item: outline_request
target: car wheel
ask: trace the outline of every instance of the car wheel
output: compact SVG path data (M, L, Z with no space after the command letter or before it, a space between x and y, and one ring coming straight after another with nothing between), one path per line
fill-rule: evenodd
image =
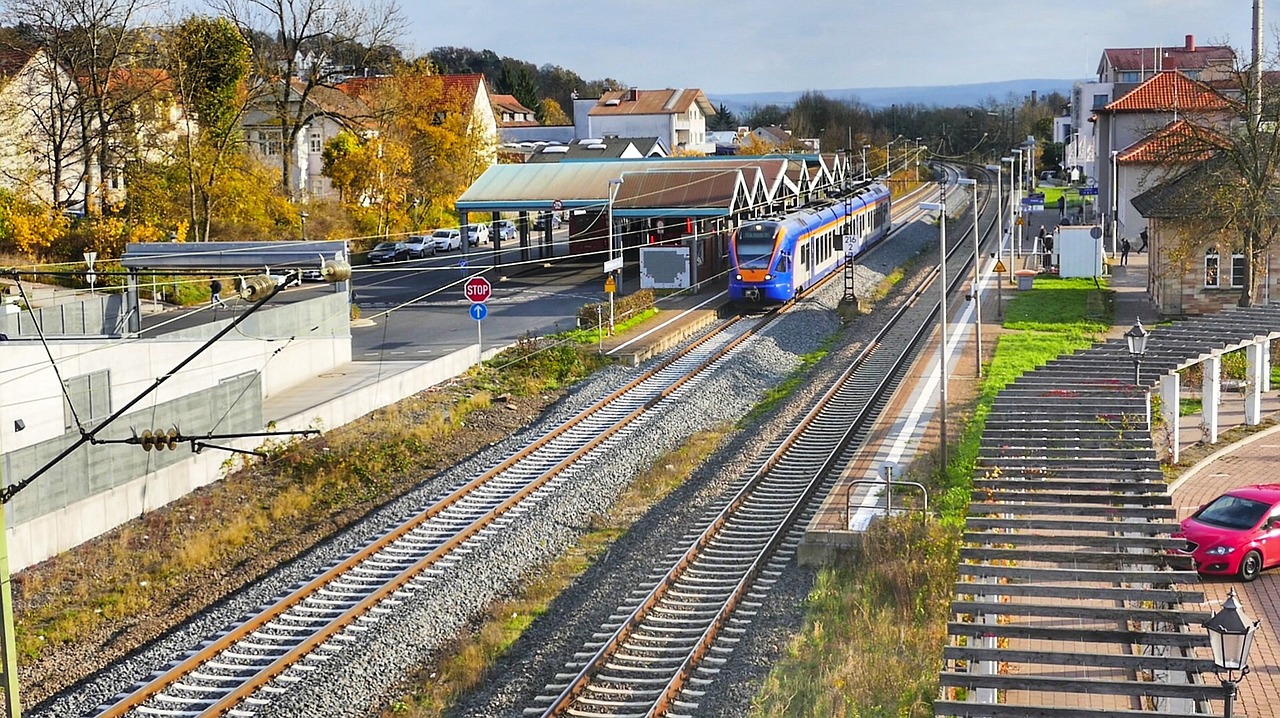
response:
M1238 572L1238 576L1242 582L1251 582L1257 578L1261 571L1262 565L1262 558L1260 553L1256 550L1250 550L1242 558Z

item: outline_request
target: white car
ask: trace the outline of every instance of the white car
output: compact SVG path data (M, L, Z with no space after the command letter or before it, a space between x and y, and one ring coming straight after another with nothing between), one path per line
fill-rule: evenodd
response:
M466 225L470 247L480 244L488 244L490 240L490 231L488 225L481 223L474 223Z
M500 220L494 224L494 229L501 241L511 240L516 236L517 230L514 222L510 220Z
M448 251L461 248L461 235L459 229L450 229L442 228L434 231L431 236L434 242L436 251Z

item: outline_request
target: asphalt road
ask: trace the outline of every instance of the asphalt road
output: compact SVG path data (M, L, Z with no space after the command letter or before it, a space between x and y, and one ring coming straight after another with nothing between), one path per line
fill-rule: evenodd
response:
M496 258L490 244L470 248L465 255L457 249L419 260L353 267L353 303L360 309L361 319L352 326L352 358L366 361L432 359L475 343L479 337L483 349L510 344L526 333L541 335L575 327L577 310L585 303L604 300L602 258L568 258L566 228L555 231L550 249L542 251L536 245L523 252L506 241L501 258ZM229 306L143 314L143 336L153 336L211 321L228 319L242 311L248 304L224 291ZM478 323L469 316L470 303L463 294L464 279L480 272L494 285L486 319ZM328 284L306 284L284 290L271 301L276 305L309 299L335 290Z
M484 349L505 345L528 333L540 335L575 327L575 315L581 304L605 299L601 259L567 259L567 231L562 229L554 233L551 259L540 257L537 246L529 249L526 256L506 242L501 259L495 262L492 246L471 247L465 257L457 250L420 260L354 268L353 277L355 300L363 319L352 328L354 359L369 361L427 359L446 354L479 341ZM493 287L486 318L478 323L469 316L470 303L463 294L463 281L483 268Z

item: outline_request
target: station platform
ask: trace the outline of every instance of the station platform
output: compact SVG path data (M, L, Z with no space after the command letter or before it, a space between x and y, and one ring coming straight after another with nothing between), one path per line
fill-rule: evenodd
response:
M630 366L636 366L684 342L727 315L727 277L722 277L703 283L696 291L688 290L660 294L656 301L657 315L626 331L602 336L599 347L602 354L613 357ZM623 277L621 289L628 295L640 289L639 276Z

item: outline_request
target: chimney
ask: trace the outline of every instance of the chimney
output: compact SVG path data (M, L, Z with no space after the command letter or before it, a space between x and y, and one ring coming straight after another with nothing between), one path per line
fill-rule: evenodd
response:
M638 89L635 87L631 87L628 91L627 100L632 101L638 101Z
M1194 36L1193 34L1187 34L1185 37L1185 50L1189 52L1195 52L1196 48Z

